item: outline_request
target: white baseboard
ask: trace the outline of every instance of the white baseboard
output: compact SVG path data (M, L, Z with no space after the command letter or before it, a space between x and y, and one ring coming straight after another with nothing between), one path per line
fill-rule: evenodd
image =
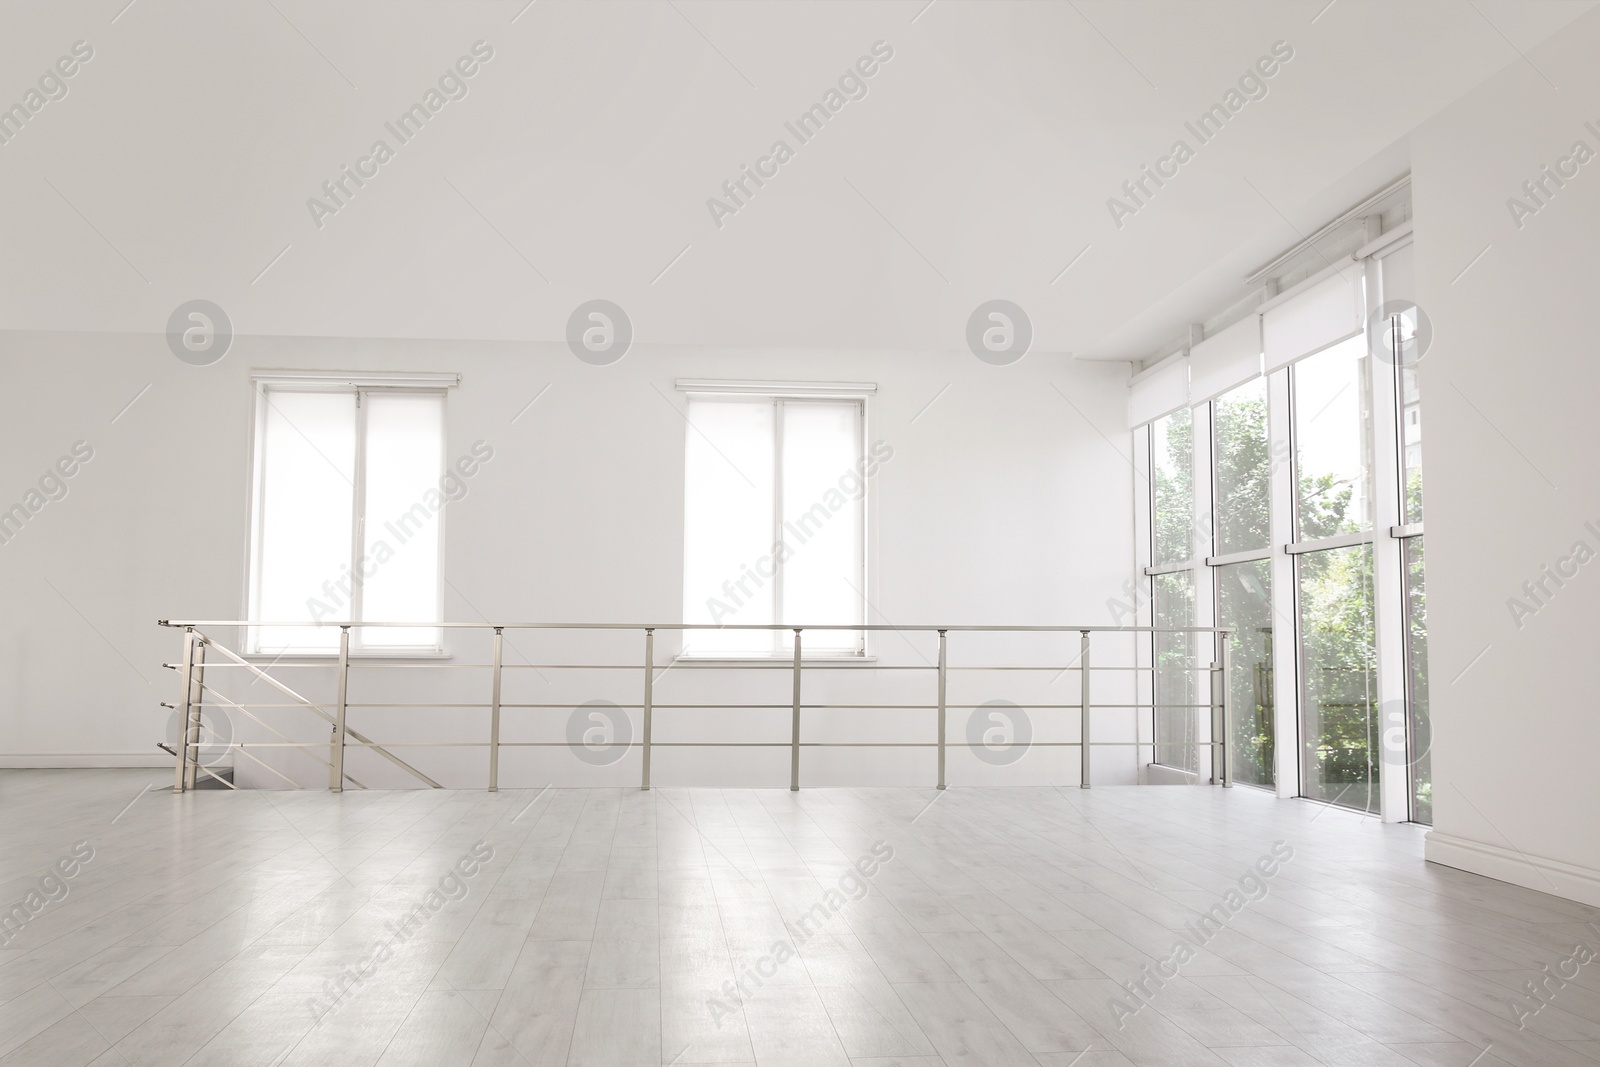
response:
M1428 833L1425 839L1425 857L1428 861L1492 878L1541 892L1549 893L1592 906L1600 907L1600 871L1542 857L1531 856L1516 850L1443 834L1436 830Z
M173 768L174 757L159 752L139 753L46 753L0 754L0 769L73 769L96 768Z

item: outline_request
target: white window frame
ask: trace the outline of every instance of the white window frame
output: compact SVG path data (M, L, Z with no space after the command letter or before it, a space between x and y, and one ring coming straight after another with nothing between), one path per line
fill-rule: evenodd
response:
M876 383L689 379L678 379L674 386L688 401L697 396L720 396L737 395L768 400L780 409L774 424L774 537L782 530L783 468L781 405L786 402L827 401L854 401L858 407L858 457L864 459L870 451L868 398L877 393ZM870 623L870 577L874 572L872 526L872 479L864 476L858 537L861 566L859 577L860 618ZM792 650L783 646L785 629L773 629L770 651L736 655L721 651L695 652L692 648L694 631L684 631L680 657L706 663L734 663L771 660L792 661ZM860 631L853 651L811 651L802 639L802 662L873 661L871 632ZM775 561L773 618L782 618L784 573L781 561ZM685 535L683 581L687 582L687 539Z
M365 545L366 431L367 406L361 399L376 393L402 393L440 396L442 424L438 476L443 479L448 461L448 390L459 384L460 375L427 373L383 374L332 372L271 372L252 374L253 397L249 457L251 475L247 510L249 533L245 563L244 614L240 617L260 622L280 622L252 617L260 596L261 539L265 515L261 506L265 453L266 412L269 392L308 392L353 394L356 398L356 413L350 561L353 572L358 569ZM350 656L383 659L448 658L443 645L444 628L435 628L436 640L430 645L367 648L362 642L364 631L360 625L351 625ZM300 660L337 660L338 652L304 648L283 652L260 650L260 628L250 625L242 636L245 657ZM445 509L441 508L436 517L438 524L438 553L434 619L442 622L445 548ZM329 622L362 622L363 584L354 582L346 616Z

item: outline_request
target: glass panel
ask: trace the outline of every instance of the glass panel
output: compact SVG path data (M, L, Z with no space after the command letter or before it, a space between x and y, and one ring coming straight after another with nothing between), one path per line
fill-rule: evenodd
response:
M1372 361L1363 336L1350 339L1293 366L1294 424L1297 464L1297 513L1299 540L1309 540L1368 529L1371 525L1370 492L1369 376Z
M362 621L385 622L435 621L439 615L440 515L448 500L441 488L443 440L443 397L434 394L374 393L362 397L366 408L364 542L361 561ZM362 628L356 634L362 647L380 649L439 648L441 632L437 627ZM453 498L465 494L466 483L452 478L446 486Z
M1400 430L1404 492L1402 508L1405 524L1422 523L1423 486L1422 481L1422 454L1420 420L1420 407L1417 377L1414 367L1408 366L1400 368Z
M774 622L774 583L771 579L771 562L775 554L774 422L776 407L769 398L693 398L689 399L685 470L685 621L690 623L767 624ZM685 631L685 652L700 654L768 654L775 648L771 631L719 630Z
M1268 433L1266 379L1260 378L1218 398L1214 404L1218 542L1217 555L1267 547L1269 543L1269 485L1272 466Z
M1275 780L1274 759L1273 678L1271 664L1273 621L1270 591L1271 561L1259 560L1215 568L1219 625L1233 630L1229 694L1233 720L1234 781L1271 787Z
M1376 687L1372 592L1372 553L1369 544L1298 555L1302 680L1303 796L1374 812L1379 810L1376 732Z
M1155 738L1156 762L1194 772L1198 770L1196 740L1199 709L1189 706L1198 703L1199 679L1196 670L1196 639L1193 633L1158 633L1154 634L1155 668ZM1192 573L1184 571L1153 576L1153 620L1156 628L1193 626L1194 614L1194 582Z
M1407 588L1407 645L1408 691L1410 714L1410 739L1409 758L1412 774L1411 786L1413 794L1412 819L1431 825L1431 728L1429 714L1429 697L1426 600L1425 596L1423 538L1419 536L1403 541Z
M778 533L782 546L782 620L788 623L863 623L862 525L865 481L862 475L859 402L784 401L780 407L782 422L782 527ZM862 632L810 630L803 637L805 651L856 652L862 648ZM783 630L779 647L792 651L792 633Z
M355 393L265 391L255 510L259 539L250 618L271 621L341 620L351 618L353 586L349 567L352 543L356 425ZM331 627L260 627L254 633L253 651L270 653L338 650L339 629Z
M1153 547L1155 564L1184 562L1192 558L1194 539L1192 533L1194 522L1192 415L1189 409L1182 409L1152 424L1151 461L1154 500Z

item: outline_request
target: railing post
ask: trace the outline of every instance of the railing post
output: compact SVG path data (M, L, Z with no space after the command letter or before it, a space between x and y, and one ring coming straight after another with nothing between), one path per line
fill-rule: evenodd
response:
M648 791L651 787L652 728L653 724L653 628L645 628L644 666L645 670L642 711L643 723L641 791Z
M488 791L498 792L498 771L501 724L503 633L503 628L495 625L493 637L492 695L491 709L489 782Z
M940 629L938 634L937 696L938 740L938 790L946 789L946 736L947 706L947 630Z
M205 731L203 726L205 691L203 683L206 641L203 635L196 634L191 665L191 709L186 723L187 747L191 757L186 761L185 786L186 790L193 790L196 786L202 741Z
M1221 754L1223 770L1222 784L1226 789L1233 786L1234 753L1232 730L1231 675L1231 635L1229 630L1221 630L1218 635L1221 644L1220 659L1220 673L1222 736Z
M193 689L192 684L193 659L196 636L192 627L186 627L184 633L180 675L181 695L177 707L180 713L180 728L177 746L174 784L173 791L180 793L185 790L186 774L190 751L189 744Z
M1081 723L1080 728L1080 787L1084 789L1090 788L1091 770L1091 694L1090 671L1090 631L1081 631L1080 654L1079 662L1081 687L1080 704Z
M801 686L802 656L802 628L794 628L792 728L791 753L791 791L799 791L800 758Z
M347 711L347 693L350 629L349 625L341 625L339 656L337 678L337 702L336 713L330 745L330 791L341 792L344 773L344 755Z

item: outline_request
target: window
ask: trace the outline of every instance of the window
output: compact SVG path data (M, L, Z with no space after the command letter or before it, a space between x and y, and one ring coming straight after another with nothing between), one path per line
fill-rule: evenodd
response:
M1155 762L1194 773L1198 770L1199 681L1196 670L1196 635L1190 632L1159 632L1159 630L1194 626L1194 577L1192 571L1180 570L1153 576L1153 603L1155 668Z
M441 513L448 500L457 497L465 482L442 476L444 432L443 391L275 381L258 384L249 607L250 619L279 623L327 621L436 622L440 616ZM246 646L253 653L335 654L340 644L338 627L252 626ZM438 626L352 628L352 649L370 653L428 653L442 650Z
M1151 424L1152 491L1154 495L1153 562L1157 565L1190 561L1195 554L1193 465L1194 461L1192 413L1186 407Z
M689 395L685 471L685 622L729 627L754 624L859 625L865 622L865 534L867 481L893 452L881 442L864 451L864 399L829 396L782 396L708 392ZM684 654L714 656L792 655L793 631L721 629L686 631ZM863 631L807 629L803 637L804 653L836 656L865 655Z
M1302 553L1297 558L1300 604L1302 757L1302 796L1374 812L1379 810L1377 755L1380 751L1372 586L1372 545L1355 546Z
M1371 361L1364 337L1358 336L1299 362L1292 368L1297 484L1297 521L1300 540L1306 541L1371 529L1370 480L1370 383Z
M1275 743L1272 660L1273 620L1270 560L1262 559L1219 566L1214 571L1218 605L1218 625L1232 630L1231 645L1230 703L1233 721L1232 749L1234 762L1232 777L1235 781L1268 787L1275 783L1274 747Z
M1216 470L1217 554L1224 555L1242 551L1267 548L1270 542L1269 517L1269 482L1272 466L1268 434L1266 380L1260 377L1216 399L1214 406L1215 456Z

